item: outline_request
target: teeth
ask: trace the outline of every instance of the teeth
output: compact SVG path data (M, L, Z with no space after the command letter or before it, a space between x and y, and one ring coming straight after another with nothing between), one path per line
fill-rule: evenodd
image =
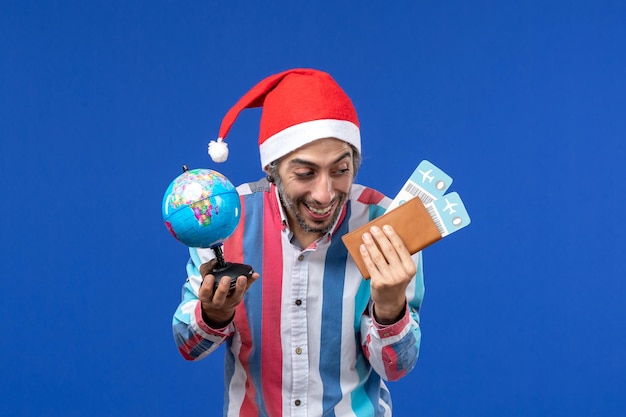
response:
M314 208L310 206L307 206L312 212L319 215L323 215L328 213L331 210L332 206L332 205L326 208L322 209L320 209Z

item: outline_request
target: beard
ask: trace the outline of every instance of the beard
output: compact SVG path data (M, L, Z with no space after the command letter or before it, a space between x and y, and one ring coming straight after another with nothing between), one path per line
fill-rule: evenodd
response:
M347 198L347 194L342 192L337 194L334 198L331 204L335 205L333 214L328 218L321 221L315 221L315 219L309 219L309 221L305 218L300 209L301 204L310 207L306 200L301 198L293 198L286 194L282 180L278 175L275 179L275 184L278 190L279 197L282 204L289 217L295 219L302 230L308 233L325 234L329 232L336 222L342 210L342 208Z

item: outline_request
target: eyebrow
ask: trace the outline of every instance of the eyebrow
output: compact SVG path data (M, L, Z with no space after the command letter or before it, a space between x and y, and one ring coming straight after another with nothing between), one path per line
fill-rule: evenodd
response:
M312 162L305 159L298 158L294 158L287 163L291 166L296 165L302 165L314 167L317 167L318 165ZM339 162L346 158L350 158L351 156L351 152L347 151L331 163L331 165Z

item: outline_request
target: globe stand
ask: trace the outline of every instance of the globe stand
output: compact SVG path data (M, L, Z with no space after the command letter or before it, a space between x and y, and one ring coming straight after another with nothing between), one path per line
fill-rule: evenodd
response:
M210 273L215 276L214 287L216 291L222 277L226 276L230 277L230 286L229 293L232 292L236 285L237 279L240 275L246 276L247 279L250 279L254 271L252 267L249 265L237 263L226 262L224 258L221 244L211 248L215 255L217 263L215 267Z

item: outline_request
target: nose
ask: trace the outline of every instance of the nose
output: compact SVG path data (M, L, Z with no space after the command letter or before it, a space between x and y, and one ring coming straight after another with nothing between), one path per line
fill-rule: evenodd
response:
M310 193L313 200L322 205L328 204L334 199L335 195L332 178L328 174L324 173L319 175L318 176L312 185Z

